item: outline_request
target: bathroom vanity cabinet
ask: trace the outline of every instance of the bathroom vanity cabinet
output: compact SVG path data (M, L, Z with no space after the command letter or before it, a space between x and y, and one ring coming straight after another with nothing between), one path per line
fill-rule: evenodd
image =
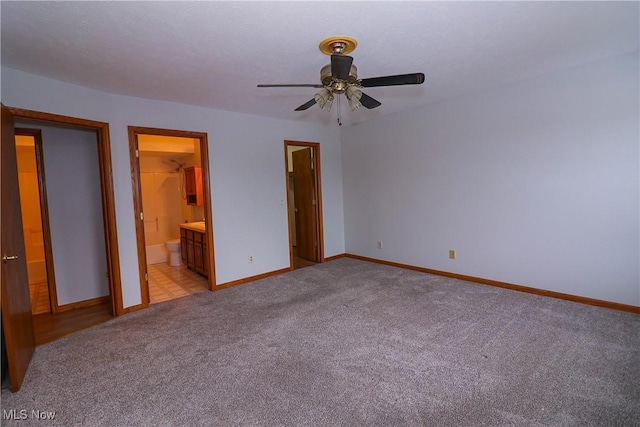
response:
M186 264L188 268L208 278L208 257L206 237L205 232L190 228L188 224L180 226L181 251L182 261Z
M201 167L197 166L192 166L184 169L184 174L187 204L187 205L198 206L203 206L203 184Z

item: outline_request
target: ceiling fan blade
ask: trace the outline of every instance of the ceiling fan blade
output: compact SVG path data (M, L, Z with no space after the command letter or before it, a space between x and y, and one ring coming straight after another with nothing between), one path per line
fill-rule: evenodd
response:
M422 73L415 73L411 74L407 74L369 78L362 79L359 84L363 87L377 87L382 86L405 85L422 84L425 79L425 75Z
M312 98L311 100L300 106L295 109L295 111L302 111L307 109L316 104L316 102L315 98Z
M334 79L344 80L348 80L353 59L352 57L346 55L334 54L331 57L331 74Z
M320 84L258 84L257 87L306 87L321 88L324 87Z
M361 96L360 101L361 105L368 109L372 109L377 107L381 105L381 103L375 99L369 96L364 93L361 93Z

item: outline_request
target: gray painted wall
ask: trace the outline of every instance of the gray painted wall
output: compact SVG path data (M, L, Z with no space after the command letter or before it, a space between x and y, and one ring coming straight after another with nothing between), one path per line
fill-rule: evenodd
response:
M639 81L638 58L635 54L547 75L513 85L441 102L407 113L388 116L344 129L342 136L346 251L351 253L423 267L626 304L640 305L640 264ZM457 259L450 260L448 250L456 249ZM376 242L383 241L383 249L377 249Z

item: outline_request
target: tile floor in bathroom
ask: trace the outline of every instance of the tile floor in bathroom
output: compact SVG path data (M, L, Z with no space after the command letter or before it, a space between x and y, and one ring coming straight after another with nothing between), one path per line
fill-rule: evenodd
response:
M150 304L153 304L208 290L208 283L207 279L192 271L187 269L185 263L178 267L171 267L168 263L148 264Z

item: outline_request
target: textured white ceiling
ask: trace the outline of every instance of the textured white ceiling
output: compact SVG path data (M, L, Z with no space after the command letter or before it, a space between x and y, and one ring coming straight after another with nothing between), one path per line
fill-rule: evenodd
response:
M4 66L113 93L170 101L294 120L335 123L336 112L327 113L315 106L304 112L294 112L294 108L314 97L315 88L255 88L258 83L319 83L319 71L330 59L318 50L319 41L333 35L349 35L359 42L352 55L360 78L424 71L427 80L423 85L366 89L366 93L382 102L378 109L350 111L344 102L342 106L343 123L355 123L429 103L638 50L639 46L639 2L272 2L17 2L1 1L1 59Z

